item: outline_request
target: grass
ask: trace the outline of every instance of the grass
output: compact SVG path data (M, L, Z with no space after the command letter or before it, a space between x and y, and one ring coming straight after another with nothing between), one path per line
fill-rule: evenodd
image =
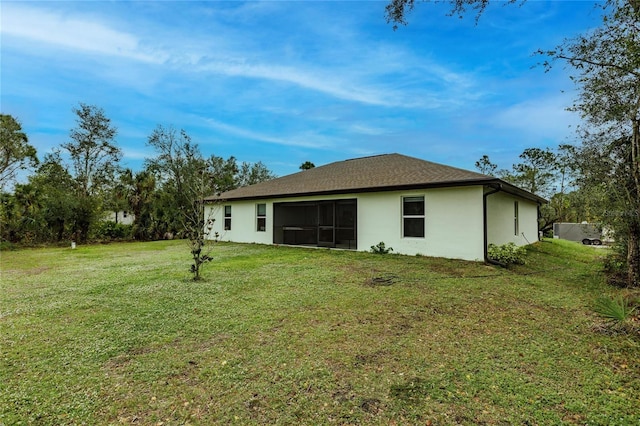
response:
M204 271L206 281L189 282L189 253L185 242L172 241L2 252L0 290L0 425L129 424L562 424L637 425L640 421L640 343L635 336L597 333L592 325L600 319L591 311L596 298L613 290L605 285L594 249L560 241L545 241L528 248L527 265L506 270L472 262L416 257L253 245L219 244Z

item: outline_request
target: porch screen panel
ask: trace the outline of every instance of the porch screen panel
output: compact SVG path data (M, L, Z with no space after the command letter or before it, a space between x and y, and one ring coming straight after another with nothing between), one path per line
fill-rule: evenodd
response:
M341 200L336 202L336 247L350 249L356 249L357 247L356 227L357 213L357 200Z
M318 217L317 204L308 202L287 202L285 203L274 203L273 210L273 239L275 244L308 245L317 245L317 237Z

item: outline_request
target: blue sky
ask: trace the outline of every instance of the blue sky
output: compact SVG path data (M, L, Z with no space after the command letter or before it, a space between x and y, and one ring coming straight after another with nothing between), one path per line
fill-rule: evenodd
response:
M541 67L531 68L541 59L531 54L538 49L551 49L566 39L600 24L599 14L592 1L529 1L520 6L493 2L476 25L473 13L462 19L447 17L448 5L418 2L407 26L394 31L384 18L385 1L273 1L253 2L137 1L12 2L1 1L1 110L18 118L40 156L68 140L69 130L76 125L72 109L81 102L102 107L118 130L117 143L124 151L123 165L137 171L152 153L145 141L158 124L186 129L205 155L234 156L240 161L262 162L279 176L297 172L299 165L307 160L319 165L355 157L394 152L473 170L475 161L485 153L502 168L510 168L525 147L551 147L571 141L580 117L565 111L576 95L568 72L561 64L546 74Z

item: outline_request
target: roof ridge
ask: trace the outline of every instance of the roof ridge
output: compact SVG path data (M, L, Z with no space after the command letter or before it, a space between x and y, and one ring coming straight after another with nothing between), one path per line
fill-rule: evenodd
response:
M393 153L385 153L383 154L378 154L361 157L354 158L343 160L344 162L360 160L379 157L386 156L395 155L399 155L401 154Z

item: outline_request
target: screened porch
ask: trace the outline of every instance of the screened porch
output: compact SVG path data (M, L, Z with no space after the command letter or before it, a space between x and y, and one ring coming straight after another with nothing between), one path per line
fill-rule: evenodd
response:
M348 199L346 200L329 200L309 202L296 202L274 203L274 244L314 246L357 250L357 232L356 228L357 208L357 199Z

